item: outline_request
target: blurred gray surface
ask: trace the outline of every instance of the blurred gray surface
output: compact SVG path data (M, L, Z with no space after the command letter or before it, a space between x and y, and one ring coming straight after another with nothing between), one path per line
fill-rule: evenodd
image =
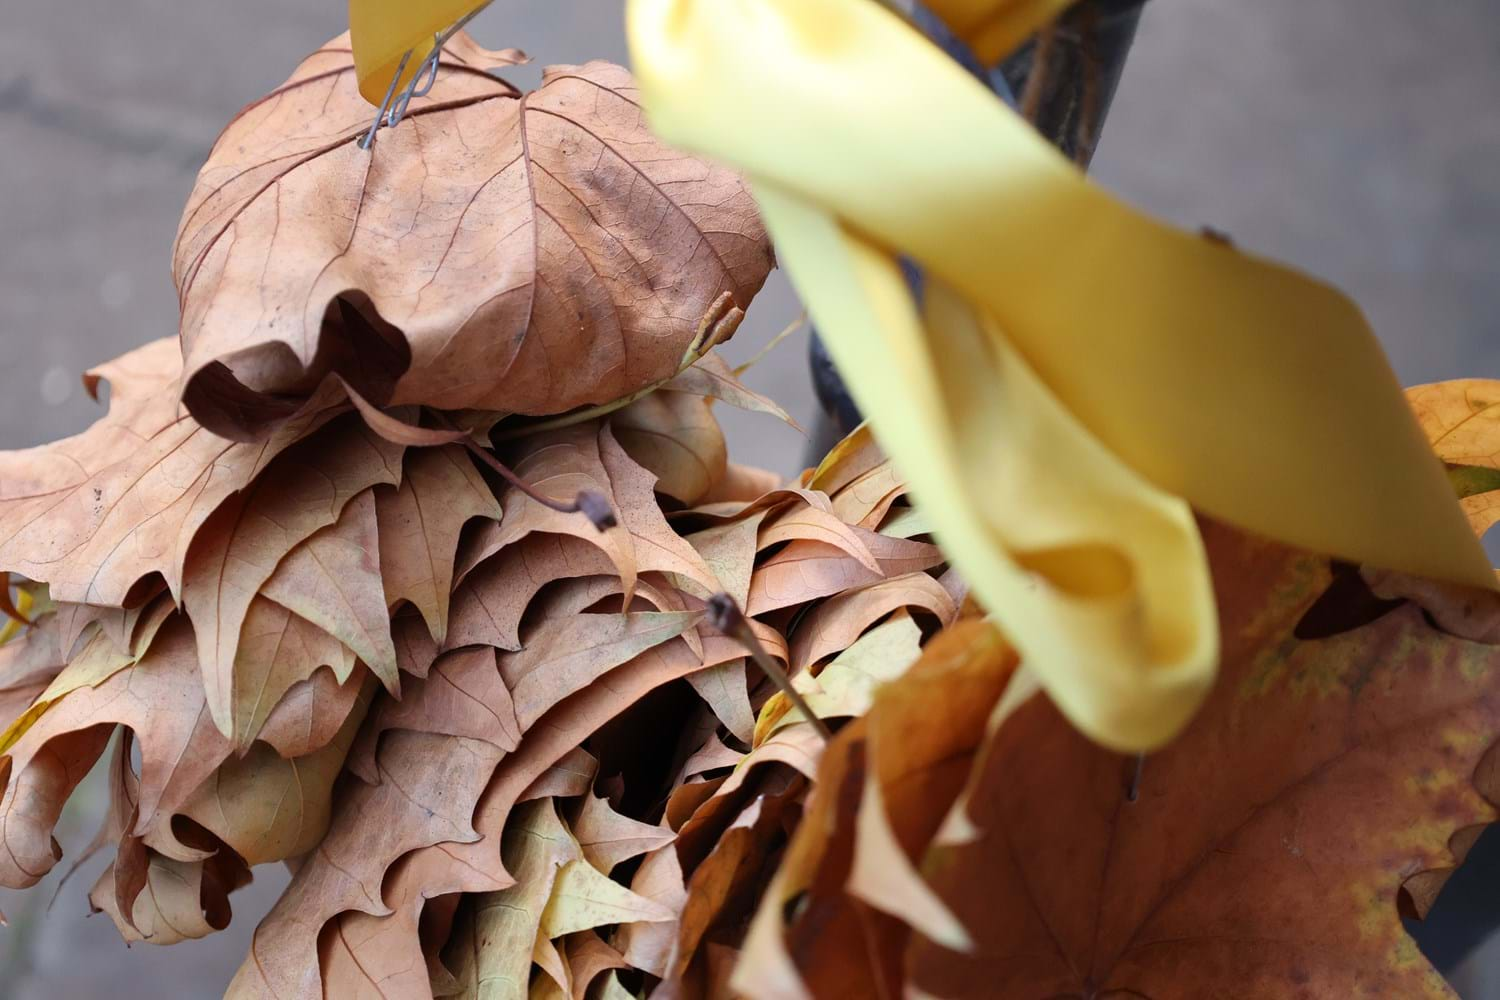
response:
M1489 0L1152 0L1096 163L1096 176L1136 203L1186 226L1213 225L1247 248L1289 260L1342 285L1364 305L1404 381L1415 382L1466 375L1500 376L1500 6ZM81 370L176 328L168 255L181 206L218 129L240 106L283 80L301 56L343 28L344 2L127 0L44 3L0 2L0 447L24 447L78 431L99 413L77 386ZM83 896L101 858L66 886L50 917L41 917L57 874L30 894L0 893L12 930L0 934L0 998L216 996L239 963L255 921L284 877L269 870L237 898L232 930L189 947L124 950L104 916L82 921ZM624 57L619 0L497 0L474 31L488 45L520 45L545 63ZM773 421L725 412L737 459L791 472L800 464L802 440ZM813 412L801 337L757 368L751 380L802 419ZM799 312L794 298L778 275L730 349L745 357ZM99 809L83 800L64 825L64 847L75 853L92 835ZM1499 945L1464 972L1466 997L1500 997L1484 973L1500 959ZM530 69L513 75L523 86L536 80Z

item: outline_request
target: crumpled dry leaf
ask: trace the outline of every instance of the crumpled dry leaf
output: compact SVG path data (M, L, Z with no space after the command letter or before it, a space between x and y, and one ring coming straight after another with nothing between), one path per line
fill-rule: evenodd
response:
M230 754L230 744L214 727L206 709L191 627L182 616L173 616L136 669L118 672L96 687L83 686L58 699L8 751L5 765L10 777L0 808L0 833L8 849L0 857L0 883L15 886L31 885L58 860L50 830L68 796L102 753L116 723L133 730L140 744L141 762L137 835L154 827L158 816L169 817Z
M518 54L486 52L461 33L450 40L430 94L412 101L401 128L383 130L369 152L355 142L369 128L370 108L358 93L346 37L336 39L308 59L273 95L241 112L220 137L187 204L174 252L174 274L183 308L184 403L205 426L232 438L263 435L333 371L377 405L410 403L540 415L611 401L676 373L704 318L721 294L731 294L730 327L761 285L773 261L753 203L737 174L665 148L647 131L628 72L603 62L549 69L540 90L525 96L479 67L516 62Z

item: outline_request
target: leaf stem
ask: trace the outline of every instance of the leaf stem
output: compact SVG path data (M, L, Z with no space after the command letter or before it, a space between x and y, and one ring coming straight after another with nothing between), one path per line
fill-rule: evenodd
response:
M769 654L754 633L738 604L730 595L721 592L710 597L707 607L710 623L723 634L738 641L748 649L753 660L812 726L819 736L827 743L833 735L822 718L816 715L781 666Z
M533 501L560 513L583 513L600 533L617 526L618 520L607 498L596 491L582 489L571 503L560 501L539 492L530 484L526 482L491 452L469 438L464 438L463 442L472 454ZM434 411L433 416L440 423L451 429L456 429L451 421L443 414Z

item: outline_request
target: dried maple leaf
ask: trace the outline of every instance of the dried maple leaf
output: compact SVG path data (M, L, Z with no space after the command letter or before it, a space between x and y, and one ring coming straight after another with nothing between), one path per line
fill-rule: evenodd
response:
M727 471L727 447L718 423L711 413L708 398L679 392L654 392L611 415L610 424L614 437L632 459L656 477L655 491L686 504L695 503L712 490Z
M9 849L0 856L0 880L9 885L31 885L51 868L58 856L50 832L65 801L103 751L115 724L125 725L135 733L141 748L139 805L136 834L152 828L159 814L170 816L230 753L231 746L214 727L206 711L191 627L178 615L166 624L138 668L117 672L97 686L83 686L63 696L35 721L8 751L3 767L8 780L4 799L0 801L0 834Z
M723 293L731 294L734 313L748 305L773 263L751 196L737 174L664 147L649 133L627 71L605 63L548 69L541 88L527 96L478 67L517 62L517 53L486 53L461 33L450 40L430 93L413 101L403 122L366 151L356 142L368 128L369 108L358 92L345 38L315 53L273 94L242 111L220 137L189 200L172 257L183 315L184 402L204 425L233 438L263 434L329 372L338 372L373 402L539 414L610 401L677 373L703 319Z
M311 682L321 666L330 668L332 680L341 685L349 680L356 663L354 653L331 635L265 596L257 596L251 603L242 626L233 674L232 739L237 749L245 751L256 738L275 744L280 737L265 731L273 714L282 712L295 688L308 684L308 695L313 693Z
M252 865L298 857L318 847L329 827L333 806L333 787L364 714L372 684L364 684L357 709L348 713L332 740L303 757L285 758L269 744L256 742L244 756L228 758L197 789L179 811L231 847L239 857Z
M237 444L210 433L180 411L174 392L181 373L181 357L173 340L163 338L89 372L84 381L93 394L103 380L111 386L109 415L78 436L26 451L0 452L0 567L49 584L54 600L117 607L126 606L140 582L158 574L175 594L180 594L187 551L203 522L236 491L250 484L280 452L347 406L341 393L319 390L263 443Z
M1500 520L1500 436L1500 380L1464 379L1414 387L1407 390L1408 399L1436 453L1443 461L1471 524L1481 537Z
M952 598L935 579L921 572L895 577L842 593L820 604L800 622L792 639L790 664L794 672L800 671L835 653L847 648L870 626L898 608L914 608L931 614L944 624L950 624L957 616L957 608Z
M473 518L483 517L498 521L501 515L500 505L462 447L447 447L415 450L408 455L403 479L398 489L378 489L380 569L388 604L393 608L405 600L420 610L434 641L440 645L446 641L455 560L461 529Z
M312 621L325 616L316 614L309 596L333 596L307 575L321 576L318 556L305 543L322 529L337 523L349 502L376 484L395 484L400 480L403 448L384 440L352 415L278 457L243 493L234 494L202 525L187 556L181 602L194 624L210 711L222 733L234 731L234 667L243 624L255 595L269 586L287 599L278 601ZM387 682L394 682L395 654L359 643L361 631L351 627L338 637L356 651L364 651L377 671L385 669ZM377 615L386 622L377 566L372 575ZM305 554L272 584L283 560L301 546ZM378 558L378 546L370 539L363 550L365 561ZM335 534L328 539L332 548L359 547L358 538L342 546ZM374 534L374 505L369 502L366 534ZM380 627L389 645L388 624ZM356 520L350 529L357 533L361 525ZM335 611L338 605L320 605Z
M373 490L365 490L349 500L332 525L322 528L287 553L261 588L261 594L328 633L360 658L389 690L399 689L398 668L386 602L378 538L377 509Z
M583 858L601 872L607 874L618 864L641 854L661 848L673 840L672 832L661 827L649 825L616 812L607 801L592 794L583 797L579 812L570 823L570 829L579 844Z
M821 780L854 790L820 825L805 824L749 935L735 988L754 993L800 980L787 996L842 995L852 981L935 996L1162 995L1453 996L1401 926L1402 912L1423 914L1482 826L1495 819L1491 750L1500 721L1500 650L1436 630L1413 603L1396 606L1374 621L1317 639L1295 638L1303 619L1337 584L1327 560L1205 523L1226 639L1221 677L1199 716L1179 739L1140 763L1090 744L1022 676L1004 683L1013 654L972 623L937 645L898 687L880 695L870 717L840 735ZM778 907L803 887L811 889L788 927ZM1495 603L1494 594L1469 591L1465 600Z

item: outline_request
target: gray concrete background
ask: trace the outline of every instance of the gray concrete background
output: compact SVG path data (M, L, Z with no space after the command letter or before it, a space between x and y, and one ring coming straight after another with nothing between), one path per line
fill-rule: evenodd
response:
M1404 381L1414 382L1467 375L1500 376L1500 7L1488 0L1152 0L1097 161L1096 176L1136 203L1188 227L1211 223L1248 248L1295 262L1344 286L1364 305ZM342 29L343 2L297 0L83 0L69 4L0 0L0 437L0 447L25 447L80 430L98 414L76 382L80 370L176 328L168 254L182 203L216 133L236 109L282 80L302 55ZM42 914L57 876L25 896L0 892L12 929L0 934L0 998L216 996L242 957L250 931L282 881L269 871L237 898L235 926L213 939L164 951L139 946L128 954L104 918L80 919L96 860L64 888L50 917ZM624 57L618 0L497 0L474 30L488 45L522 45L543 63ZM765 420L727 416L735 457L790 472L800 463L801 438ZM783 346L752 378L801 418L812 413L801 339ZM783 279L777 277L730 351L744 357L799 312ZM87 842L97 820L97 797L84 796L60 836L70 852ZM1463 973L1466 997L1500 996L1484 975L1496 963L1485 955ZM525 86L537 78L529 69L513 76Z

